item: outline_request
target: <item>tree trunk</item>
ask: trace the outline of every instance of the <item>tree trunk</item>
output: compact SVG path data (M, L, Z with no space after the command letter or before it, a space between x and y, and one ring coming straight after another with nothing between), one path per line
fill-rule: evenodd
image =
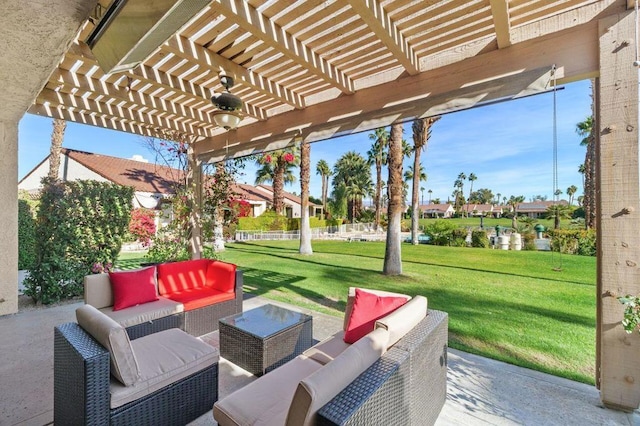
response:
M413 182L412 193L412 199L411 236L413 245L418 245L419 243L418 235L419 217L419 205L418 201L420 178L420 159L422 146L418 144L414 144L414 158L413 171L414 169L412 184Z
M388 207L388 221L386 243L383 273L387 275L399 275L402 273L401 250L401 221L403 196L402 165L403 156L402 147L402 123L393 123L391 129L389 147L388 168L389 172L388 183L389 202Z
M322 196L323 214L323 218L327 217L326 216L327 202L327 178L324 174L322 175L321 176L322 187L322 191L321 198Z
M589 136L585 158L584 168L585 166L584 180L585 184L584 189L584 199L585 223L587 228L595 229L596 225L596 169L595 146L595 138L592 130L591 134ZM593 129L598 128L594 122Z
M215 210L213 214L213 248L215 252L220 252L225 250L224 229L224 211L218 206ZM219 176L225 174L226 172L223 162L216 163L216 174Z
M284 198L283 194L284 186L284 175L286 168L285 160L280 156L277 160L274 172L273 185L273 205L274 211L278 214L283 214L284 206Z
M300 242L299 253L305 255L310 255L313 253L311 243L311 236L309 212L309 191L310 169L310 143L303 141L300 148L300 172L301 194L301 212L300 235Z
M58 179L60 164L60 155L66 127L66 121L59 119L53 119L53 129L51 137L51 142L49 162L49 170L48 177L53 181Z
M380 159L376 159L376 190L374 204L375 202L375 209L374 230L378 230L380 224L382 203L381 197L382 183L382 164Z

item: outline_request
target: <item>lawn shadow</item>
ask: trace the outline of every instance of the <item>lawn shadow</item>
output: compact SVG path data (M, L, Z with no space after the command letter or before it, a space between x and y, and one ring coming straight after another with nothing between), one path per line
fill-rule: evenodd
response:
M334 310L344 311L346 302L334 300L314 291L294 284L304 280L308 277L298 275L294 275L254 268L246 267L242 267L244 281L244 285L250 293L249 294L258 296L263 295L271 291L276 292L286 289L312 302Z

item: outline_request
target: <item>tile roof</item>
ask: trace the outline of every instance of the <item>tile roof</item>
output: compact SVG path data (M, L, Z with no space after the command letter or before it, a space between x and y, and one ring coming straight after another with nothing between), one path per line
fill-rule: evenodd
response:
M150 163L75 150L63 148L62 150L63 154L83 165L108 180L121 185L132 186L136 191L156 193L174 193L173 189L182 176L182 171L176 169L161 165Z
M284 191L283 192L283 196L284 198L294 202L295 203L301 205L302 201L300 197L291 193ZM257 186L265 189L271 193L273 193L273 187L268 185L261 184ZM309 202L309 206L320 206L310 201Z

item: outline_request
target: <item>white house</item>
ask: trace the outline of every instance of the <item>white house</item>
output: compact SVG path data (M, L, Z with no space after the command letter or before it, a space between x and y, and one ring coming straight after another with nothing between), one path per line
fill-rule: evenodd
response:
M432 204L420 205L419 209L421 212L422 218L450 218L454 215L455 211L452 205L448 203L444 204Z

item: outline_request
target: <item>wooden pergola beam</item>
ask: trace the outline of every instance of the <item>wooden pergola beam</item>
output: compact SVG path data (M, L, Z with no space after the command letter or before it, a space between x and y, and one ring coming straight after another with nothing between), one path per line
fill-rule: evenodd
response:
M253 7L243 0L218 0L210 6L245 31L260 39L265 43L314 75L346 94L351 94L355 91L353 81L341 71L321 57L278 25L268 19Z
M294 92L255 73L203 47L180 35L176 35L168 40L161 49L167 50L174 54L200 66L205 69L209 69L217 74L224 73L233 77L238 82L257 91L262 94L275 99L299 109L304 108L305 105L302 97Z
M298 126L308 141L316 141L356 132L366 131L389 124L397 119L410 120L417 116L429 116L470 107L496 97L499 93L510 96L506 89L513 90L521 83L531 79L539 69L549 69L554 64L558 66L557 76L560 81L578 76L594 76L598 69L598 51L592 47L597 41L597 21L512 46L508 49L497 50L379 86L363 89L352 95L308 107L303 111L291 111L284 115L271 117L266 123L244 126L226 134L205 138L198 146L198 153L202 155L209 151L218 151L227 143L240 143L234 149L241 152L244 143L256 144L260 139L265 143L272 143L276 139L286 140L290 131L297 128L295 123L305 123Z
M511 28L510 22L508 2L507 0L490 0L491 9L495 30L497 43L499 50L510 46L511 44L510 32Z
M200 127L185 123L179 120L158 116L132 108L124 102L114 102L108 103L56 91L48 89L44 89L38 97L37 103L48 103L54 106L62 106L88 114L95 113L101 115L112 116L120 120L137 124L144 127L156 128L160 132L169 129L183 133L200 136L209 136L208 132L204 129Z
M148 95L140 91L122 88L108 82L63 70L56 70L50 80L50 84L56 86L66 93L73 93L76 89L90 95L90 99L94 99L99 96L125 101L137 110L156 114L161 117L176 119L205 128L213 131L217 126L211 123L209 116L210 111L205 111L158 97Z
M391 20L382 6L379 0L348 0L349 4L374 33L378 39L379 39L410 75L417 75L420 71L418 58L413 49L401 33L393 21Z
M127 73L134 81L139 81L142 85L149 84L155 87L163 88L187 96L191 102L210 104L211 89L184 79L179 78L143 64L141 64ZM70 48L67 55L91 64L98 65L89 48L85 43L74 43ZM243 106L243 114L260 120L266 120L268 114L263 109L256 107L245 102Z

